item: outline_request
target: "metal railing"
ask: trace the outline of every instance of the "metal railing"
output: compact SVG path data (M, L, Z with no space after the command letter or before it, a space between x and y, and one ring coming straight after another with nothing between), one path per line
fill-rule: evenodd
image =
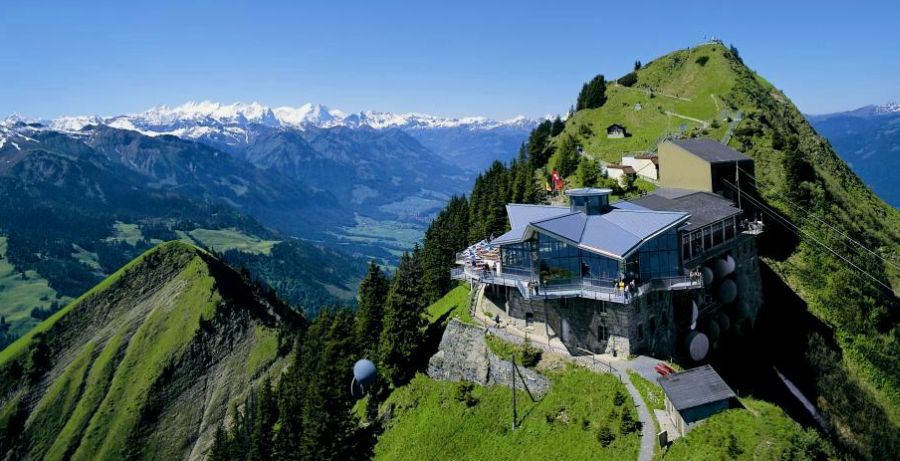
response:
M636 297L640 296L652 291L667 291L702 288L702 278L695 276L683 276L656 278L630 289L626 286L624 290L618 287L615 280L598 278L585 278L567 283L557 283L539 284L536 274L529 273L525 275L509 273L505 271L498 275L495 271L467 266L451 269L451 279L473 281L517 288L525 299L547 299L573 297L578 297L608 301L627 304Z

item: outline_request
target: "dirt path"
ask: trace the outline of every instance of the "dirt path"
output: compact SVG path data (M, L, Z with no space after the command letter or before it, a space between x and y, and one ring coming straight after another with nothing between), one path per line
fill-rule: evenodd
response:
M683 115L667 110L664 114L671 116L699 123L704 128L709 128L709 123L703 120Z

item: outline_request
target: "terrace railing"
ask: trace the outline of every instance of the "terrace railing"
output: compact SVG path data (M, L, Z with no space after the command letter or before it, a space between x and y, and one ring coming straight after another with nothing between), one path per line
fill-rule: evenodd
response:
M467 266L451 269L451 278L458 280L465 280L517 288L525 299L550 299L578 297L628 304L636 297L654 291L666 291L702 288L702 279L698 277L684 276L657 278L644 283L631 290L627 288L623 290L616 286L615 280L602 278L585 278L573 280L568 283L551 283L542 286L538 284L537 275L526 271L510 272L505 269L500 275L494 271Z

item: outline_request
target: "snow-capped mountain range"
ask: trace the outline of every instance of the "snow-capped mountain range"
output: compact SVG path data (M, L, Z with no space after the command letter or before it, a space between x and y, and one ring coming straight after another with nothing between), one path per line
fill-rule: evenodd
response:
M187 103L176 107L158 106L140 113L110 116L67 116L49 120L36 120L14 115L0 123L8 127L16 125L31 124L37 129L47 129L75 134L93 124L138 132L150 136L172 135L183 139L201 142L216 148L231 151L243 150L274 131L296 131L306 132L339 128L378 131L396 129L405 132L434 153L468 171L480 171L495 160L506 161L514 157L528 134L541 120L528 118L522 116L500 121L478 116L458 118L442 117L419 113L396 114L387 112L367 111L348 113L318 104L307 104L297 107L270 107L256 102L225 104L208 101Z
M323 128L338 127L384 129L394 128L405 129L464 128L472 130L490 130L506 128L530 128L540 121L521 116L501 121L480 117L446 118L419 113L396 114L387 112L365 111L350 114L319 104L308 103L298 107L269 107L256 102L225 104L208 101L187 103L176 107L158 106L140 113L107 117L91 116L61 117L47 122L51 128L63 131L76 131L88 125L103 124L114 127L139 131L149 135L171 134L181 137L206 134L207 130L197 130L198 127L244 127L248 125L261 125L271 127L287 127L304 130L310 127Z

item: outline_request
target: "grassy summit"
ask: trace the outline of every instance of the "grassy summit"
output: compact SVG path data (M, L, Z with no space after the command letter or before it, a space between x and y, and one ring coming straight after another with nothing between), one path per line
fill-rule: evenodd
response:
M900 263L900 211L884 203L862 182L815 131L785 95L745 65L731 50L719 44L708 44L660 56L635 72L636 78L631 88L608 83L603 106L579 111L566 121L563 134L551 139L551 145L558 146L565 133L572 136L590 157L615 162L629 152L653 150L666 136L707 137L724 143L754 158L759 197L768 206L792 222L789 226L767 216L768 231L759 239L766 303L753 335L736 342L727 363L756 363L762 372L770 373L773 365L788 372L825 415L831 430L851 450L864 457L879 458L900 450L900 306ZM614 122L625 126L632 137L608 140L605 128ZM561 151L557 147L548 163L555 166Z
M35 458L55 459L196 458L209 446L214 430L231 404L242 401L251 385L279 362L277 327L285 322L298 325L301 320L285 306L263 300L233 271L200 249L180 242L170 242L155 247L52 316L0 354L0 453L13 452Z

